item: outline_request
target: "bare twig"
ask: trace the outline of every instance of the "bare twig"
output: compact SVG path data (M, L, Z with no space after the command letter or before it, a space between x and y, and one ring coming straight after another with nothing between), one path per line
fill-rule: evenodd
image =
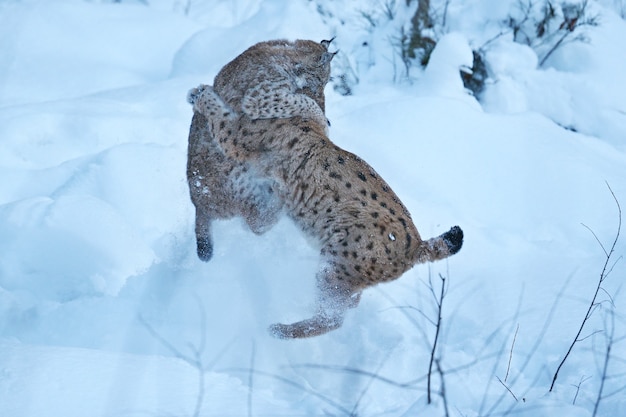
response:
M425 347L430 347L428 343L428 337L423 327L412 315L408 314L407 310L414 310L419 312L421 316L430 322L434 324L434 322L425 315L421 310L414 307L405 306L401 306L397 307L391 307L382 311L386 311L392 309L399 309L408 321L411 322L420 333L422 337L418 338L424 342ZM381 295L391 302L389 303L396 304L395 300L389 295L385 291L379 290Z
M250 371L248 377L248 406L247 405L248 411L248 417L252 417L253 413L252 412L252 405L253 385L254 381L253 378L254 374L253 371L255 367L256 345L253 340L251 353L250 358Z
M603 393L605 385L607 378L608 364L611 356L611 350L613 345L615 329L614 310L610 310L608 314L610 319L610 325L607 334L607 342L602 371L600 381L600 385L599 389L594 406L592 417L596 416L602 399L604 398Z
M435 295L433 286L431 284L431 291L435 299L437 306L437 315L436 328L434 340L432 346L429 365L428 371L427 384L427 401L429 405L432 401L431 394L431 379L433 363L434 363L439 335L441 330L442 312L443 299L445 295L445 278L440 274L439 276L441 280L441 289L438 299Z
M539 334L535 338L535 342L519 368L519 372L512 378L511 385L514 385L518 378L523 375L524 371L529 364L532 358L535 354L544 338L547 331L552 322L553 317L566 289L571 281L573 275L570 275L565 281L555 299L549 311L543 326ZM504 392L484 415L492 415L494 411L504 399L508 395ZM482 411L484 404L484 400L480 407L481 415L483 415Z
M506 382L508 378L513 355L513 352L517 336L519 329L519 323L517 326L511 346L509 357L509 360L507 365L507 369L504 381Z
M383 312L389 310L396 309L403 310L403 309L415 311L425 319L431 324L436 327L436 322L433 320L425 313L420 309L413 306L393 306L395 307L390 307L384 310L381 311Z
M587 322L595 310L597 305L597 297L608 274L612 269L609 265L620 235L622 220L622 213L620 204L609 184L607 182L607 186L615 201L618 211L618 223L616 235L609 250L607 251L596 236L595 236L603 250L606 258L593 296L586 313L576 334L565 355L559 364L555 373L554 374L549 391L552 392L560 371L565 362L571 353L576 343L580 340L580 336Z
M497 376L496 377L501 384L505 387L508 392L512 395L516 402L520 401L518 399L509 387Z
M574 386L576 388L576 392L574 397L573 400L572 404L575 405L581 387L583 383L592 378L590 377L586 377L583 375L580 380L578 384L574 385L571 386Z
M198 377L198 392L194 408L193 417L199 417L204 400L206 386L206 373L213 368L220 359L230 348L234 342L233 338L210 362L206 363L203 358L206 348L206 342L207 338L206 331L206 312L203 304L200 298L196 296L196 300L200 313L200 339L197 346L191 342L186 345L191 352L191 355L184 353L153 328L148 321L143 316L139 315L138 320L151 335L177 358L182 360L191 366L197 371Z
M375 372L371 375L369 380L366 385L361 392L352 410L351 416L358 416L357 411L360 404L362 400L374 381L375 381L378 374L386 362L389 358L393 350L389 350L377 368Z
M319 393L304 385L279 375L257 370L244 368L225 368L223 369L219 369L220 372L234 372L251 373L260 376L268 377L281 382L287 385L307 393L319 399L328 405L332 407L341 413L349 417L353 417L352 412L325 395Z
M451 0L446 0L444 6L444 8L442 20L442 26L445 31L446 26L447 14L450 1Z
M427 379L427 373L413 380L405 382L399 382L389 378L381 376L376 373L356 368L348 367L340 365L301 364L291 365L292 368L301 368L316 369L334 372L351 373L366 376L389 385L400 388L418 391L424 390L417 385ZM466 363L447 370L448 374L465 370L472 367L481 362L492 358L498 355L497 351L496 353L490 353L482 357L478 358Z
M441 384L440 395L442 397L443 405L444 405L445 417L449 417L449 411L446 392L445 385L444 377L444 373L440 365L440 360L435 360L436 364L438 373L440 377Z
M317 369L334 372L350 373L365 376L398 388L414 390L419 390L416 384L426 378L424 377L417 380L401 383L386 377L380 376L377 372L373 372L351 367L331 365L309 364L298 364L290 366L293 368L300 368Z
M582 2L576 5L562 6L564 17L564 19L559 28L562 33L558 40L543 57L539 63L539 67L542 67L549 57L563 44L571 40L576 40L585 41L586 37L579 35L573 36L575 32L577 32L580 27L587 26L598 26L598 16L587 16L587 12L588 0L583 0Z
M190 356L183 353L161 335L141 316L139 316L139 321L147 330L150 334L172 353L176 357L191 365L198 372L198 392L194 409L193 417L199 417L204 399L205 387L205 375L206 369L202 359L202 351L200 348L204 349L205 331L203 325L200 347L197 348L190 344L190 348L194 356Z

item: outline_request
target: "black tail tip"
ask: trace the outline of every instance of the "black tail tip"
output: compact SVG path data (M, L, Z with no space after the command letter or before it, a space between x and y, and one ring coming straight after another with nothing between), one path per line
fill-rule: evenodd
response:
M463 243L463 239L464 235L462 229L458 226L454 226L447 232L443 234L443 238L448 247L450 254L456 254L461 248Z

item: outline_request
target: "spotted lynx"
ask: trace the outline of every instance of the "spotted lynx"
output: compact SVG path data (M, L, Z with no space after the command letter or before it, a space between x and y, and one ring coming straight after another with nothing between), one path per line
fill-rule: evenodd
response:
M364 161L357 156L334 145L325 134L325 125L317 120L301 118L254 120L232 111L209 86L200 86L194 93L194 109L206 116L212 133L225 153L233 159L248 163L262 175L276 181L278 193L288 215L306 234L318 242L322 261L316 277L318 286L317 311L313 317L293 324L275 324L270 327L271 334L280 338L301 338L320 335L341 326L347 309L358 305L361 291L365 288L398 278L415 264L443 259L459 252L463 242L463 232L457 225L436 238L422 240L406 208L384 180Z
M277 40L258 43L246 50L223 68L215 78L213 88L231 108L242 112L252 119L279 118L286 118L294 116L310 117L326 124L324 88L330 78L330 63L335 54L327 51L332 39L318 43L308 40L297 40L293 42L282 40Z
M335 54L328 52L330 41L317 42L302 40L293 42L278 40L258 43L247 50L224 67L215 78L215 84L231 106L253 118L304 116L327 122L323 112L325 104L324 88L330 77L330 62ZM247 162L234 160L224 155L211 135L204 115L195 111L190 128L188 147L187 175L191 198L196 210L196 228L197 254L202 261L211 260L213 249L211 227L214 219L227 219L238 216L243 217L252 231L259 234L271 228L279 218L283 204L275 190L277 186L273 179L260 177ZM191 103L194 99L192 89L188 98Z

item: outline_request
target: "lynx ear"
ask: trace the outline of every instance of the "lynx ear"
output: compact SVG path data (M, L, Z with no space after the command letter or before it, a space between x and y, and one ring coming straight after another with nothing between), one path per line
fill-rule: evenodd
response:
M336 37L334 37L329 40L323 40L320 42L323 47L327 50L331 43Z
M332 53L328 52L325 52L322 56L320 60L320 65L325 65L329 63L339 51L336 51Z

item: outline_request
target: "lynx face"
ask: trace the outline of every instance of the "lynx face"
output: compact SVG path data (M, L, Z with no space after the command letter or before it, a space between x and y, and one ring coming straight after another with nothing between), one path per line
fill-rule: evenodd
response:
M440 236L423 241L411 219L409 212L387 183L361 158L334 145L325 134L325 125L317 120L295 117L284 119L253 120L235 112L208 86L202 86L194 91L194 110L206 116L212 133L227 156L250 166L263 176L277 183L276 189L288 215L307 235L317 241L320 247L321 262L317 277L319 291L317 299L318 311L312 318L288 325L276 324L271 327L272 334L281 338L298 338L319 335L341 326L346 309L357 305L363 289L378 283L396 279L415 264L443 259L459 251L463 241L463 231L456 226Z
M316 119L321 122L326 122L324 111L325 106L324 89L330 78L330 63L335 54L327 51L331 41L314 42L307 40L297 40L293 42L283 40L276 40L256 44L248 49L228 64L219 72L214 81L214 89L226 102L232 108L247 115L252 119L279 118L288 118L294 116L299 116Z

